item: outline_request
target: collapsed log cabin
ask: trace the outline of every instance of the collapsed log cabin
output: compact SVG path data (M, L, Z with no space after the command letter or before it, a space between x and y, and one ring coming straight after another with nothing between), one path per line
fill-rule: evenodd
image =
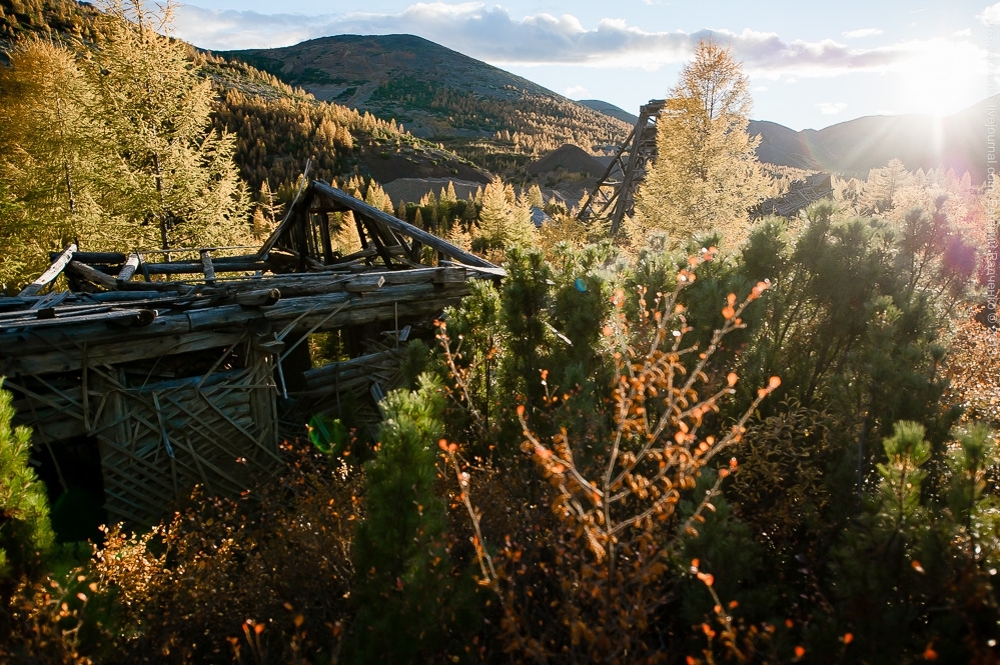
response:
M380 421L377 399L399 384L402 344L414 329L430 335L433 319L470 292L470 279L500 279L502 269L320 181L312 181L296 198L284 220L256 252L236 255L219 248L126 253L80 251L73 245L54 257L50 268L17 296L0 298L0 376L7 376L3 387L14 392L18 423L33 428L33 461L56 495L82 483L103 494L107 520L147 525L157 522L166 508L201 483L210 494L234 494L246 489L253 475L276 468L279 440L303 435L308 417L321 413L370 430ZM341 351L335 361L314 368L308 342L317 332L335 335ZM331 239L345 225L353 226L362 249L346 256L337 251ZM58 275L64 275L70 290L50 290Z

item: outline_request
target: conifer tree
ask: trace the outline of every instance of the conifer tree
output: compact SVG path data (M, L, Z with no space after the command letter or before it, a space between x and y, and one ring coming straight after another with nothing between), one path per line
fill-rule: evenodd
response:
M72 55L66 48L49 41L28 37L19 41L9 53L10 67L0 67L0 179L5 183L9 203L0 212L0 239L7 251L0 267L0 281L12 281L42 270L48 263L47 251L61 248L68 242L100 233L103 214L101 202L104 177L113 178L114 165L109 162L97 128L88 111L95 99Z
M30 571L53 542L54 538L49 518L48 500L44 486L28 463L30 448L30 431L24 427L13 427L11 421L15 413L10 392L2 390L2 379L0 379L0 575L24 573Z
M169 28L174 4L167 2L159 15L147 12L138 0L109 0L103 9L108 40L90 54L88 75L100 99L99 110L113 139L117 156L128 171L128 212L136 223L136 244L146 245L155 239L164 250L182 244L226 244L237 241L246 230L243 219L247 209L247 197L233 160L235 141L231 136L210 130L212 92L210 80L199 78L183 42L175 42L159 33Z
M670 93L657 124L657 157L646 178L636 202L637 216L645 225L666 230L675 245L700 232L716 231L722 233L727 244L739 244L747 235L747 210L760 201L765 190L765 181L754 153L760 138L751 138L746 132L751 104L747 78L729 48L702 40L696 49L693 61L684 67L678 84Z
M490 249L501 250L510 246L529 247L534 244L535 229L531 219L531 213L526 201L515 196L511 187L496 177L486 187L483 193L482 206L479 215L479 232L472 246L479 251Z
M914 182L914 178L907 170L901 160L893 159L884 167L870 170L868 179L864 186L858 205L860 214L880 214L889 212L895 207L900 191L905 187Z
M469 603L471 595L468 578L453 575L444 536L447 519L444 503L435 494L437 445L444 431L442 416L445 403L444 387L427 373L420 377L418 391L394 391L382 402L386 416L379 433L380 446L376 458L366 465L366 518L358 527L355 548L355 567L359 579L355 594L359 607L350 657L357 663L385 662L404 663L427 662L421 655L437 653L448 645L448 632L468 627L473 616Z

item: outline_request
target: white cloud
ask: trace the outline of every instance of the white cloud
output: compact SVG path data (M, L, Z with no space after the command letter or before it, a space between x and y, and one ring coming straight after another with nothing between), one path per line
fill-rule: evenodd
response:
M970 37L972 34L971 28L967 28L965 29L954 32L952 36L958 38Z
M705 29L693 32L649 32L619 19L605 19L589 29L572 15L553 16L544 12L515 19L503 6L472 2L449 4L442 2L419 2L395 14L355 12L317 16L289 14L266 15L251 11L211 10L183 4L177 8L176 35L200 47L218 50L285 46L316 37L341 34L415 34L468 55L498 65L569 64L602 67L630 67L655 71L664 65L686 62L700 39L710 39L731 46L750 76L767 79L825 77L864 71L882 72L911 65L930 41L903 42L871 48L854 48L830 39L818 41L784 40L777 34L746 29L738 33L722 29ZM1000 2L995 11L1000 17Z
M859 29L842 33L842 36L847 39L855 39L879 35L883 34L883 30L879 28L866 28L862 29Z
M835 115L840 113L847 108L848 104L841 102L836 103L826 102L815 104L822 114L827 115Z
M564 92L564 96L571 98L580 98L585 96L589 93L586 87L580 85L576 85L565 88L567 89Z
M996 3L996 4L986 7L981 14L977 15L977 18L984 24L988 26L1000 25L1000 3Z

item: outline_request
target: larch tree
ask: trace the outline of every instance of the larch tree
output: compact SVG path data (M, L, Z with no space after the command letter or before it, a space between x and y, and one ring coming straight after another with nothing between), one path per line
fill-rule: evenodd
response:
M748 222L747 211L762 199L766 183L755 154L760 139L747 134L751 102L747 78L729 48L703 39L696 48L693 61L683 68L677 86L671 90L657 124L657 157L647 175L636 201L637 217L646 226L665 230L675 244L699 232L721 232L727 244L737 244L746 238Z
M100 145L102 138L87 110L95 100L72 55L64 46L29 36L17 42L9 53L10 67L0 67L0 179L4 184L6 205L0 204L0 241L7 250L0 266L0 282L14 282L41 271L48 265L48 252L81 237L88 237L102 226L102 181L113 169Z
M108 39L89 54L88 75L100 99L100 107L114 142L117 156L129 175L122 185L137 232L134 242L144 246L156 241L163 250L187 244L224 244L245 241L250 229L244 218L248 209L248 197L232 158L236 147L233 137L212 130L210 120L213 93L209 79L199 77L184 44L160 34L169 28L173 6L169 1L157 15L146 11L138 0L110 0L103 6Z
M478 232L472 244L474 251L503 250L510 246L529 247L535 243L535 229L531 219L531 213L526 201L514 195L513 190L505 186L499 177L495 177L484 189L478 223Z

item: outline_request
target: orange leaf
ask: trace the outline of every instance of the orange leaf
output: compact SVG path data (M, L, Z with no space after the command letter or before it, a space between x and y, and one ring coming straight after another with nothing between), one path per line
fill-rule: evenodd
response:
M516 410L519 417L523 417L524 412L525 408L524 405L518 405L517 410Z
M805 649L801 646L796 646L794 650L796 658L801 658L803 657L805 653Z
M917 572L923 574L925 573L925 571L918 560L912 560L911 563L912 568Z
M440 449L447 452L448 450L448 443L446 439L440 439L438 443Z
M735 315L735 309L731 306L726 305L721 311L724 318L728 320L733 318Z
M768 385L770 390L775 390L781 385L781 381L780 377L776 376L770 377Z
M932 645L928 645L923 654L924 660L936 660L938 656L937 652L933 649Z
M842 640L845 645L850 644L853 640L853 634L849 632L843 636Z
M738 380L738 375L734 372L730 372L727 376L727 382L730 387L734 386Z

